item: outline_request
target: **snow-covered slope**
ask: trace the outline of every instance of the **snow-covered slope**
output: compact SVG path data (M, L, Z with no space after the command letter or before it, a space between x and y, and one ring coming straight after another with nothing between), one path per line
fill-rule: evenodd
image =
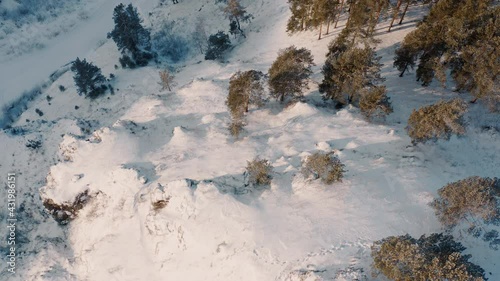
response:
M284 0L248 0L243 2L255 18L244 28L248 35L229 54L225 63L203 61L200 55L178 65L174 92L160 91L158 68L153 66L132 70L115 68L119 55L113 42L107 42L86 56L107 74L115 73L115 93L92 102L77 95L69 72L62 75L38 97L13 125L14 129L0 132L0 142L7 148L0 151L2 175L15 170L18 174L19 199L24 208L19 210L20 258L16 275L1 271L0 280L348 280L374 280L370 273L370 246L373 241L391 235L410 234L414 236L442 231L428 203L434 198L437 189L449 182L473 175L495 177L500 172L500 140L498 132L474 126L480 121L472 120L467 136L425 145L412 146L404 128L412 109L457 94L437 87L422 88L411 75L400 78L392 67L393 49L421 16L423 7L412 6L406 23L386 34L387 22L381 22L376 31L381 42L377 48L384 62L383 74L395 111L383 124L366 123L355 107L338 110L323 106L317 88L328 43L339 32L340 27L319 42L311 31L290 38L285 32L289 4ZM262 109L251 110L243 138L235 141L226 129L230 118L225 105L229 77L236 71L252 69L267 71L279 49L292 45L310 48L315 58L313 81L305 101L286 107L272 101ZM192 32L195 17L205 16L210 33L229 26L214 1L185 0L175 5L168 2L152 11L149 20L154 26L164 20L176 20L178 31ZM302 159L317 150L336 151L347 170L344 182L330 185L304 179L300 172ZM492 280L500 279L499 252L480 239L464 235L461 240L473 255L472 260L484 268ZM71 202L87 189L91 197L74 221L61 228L44 210L39 196L59 204ZM257 156L270 160L275 172L270 188L253 190L245 187L244 169L248 161ZM28 149L25 143L36 139L43 144L39 149ZM163 208L156 210L152 204L161 199L169 203ZM481 120L499 121L487 113ZM153 5L155 1L139 1L141 5ZM482 111L473 108L469 118ZM108 30L94 25L102 33ZM59 84L67 89L62 93Z

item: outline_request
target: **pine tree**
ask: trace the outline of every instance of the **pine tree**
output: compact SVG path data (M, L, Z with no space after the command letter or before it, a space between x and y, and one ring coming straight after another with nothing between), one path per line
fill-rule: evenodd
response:
M359 47L348 47L341 42L338 44L331 44L332 48L323 68L324 79L320 85L320 91L325 99L331 99L340 105L353 104L357 105L364 90L369 90L382 82L383 80L380 75L381 64L379 63L380 57L377 56L374 50L367 46L363 48Z
M311 21L313 4L313 0L288 0L290 8L292 14L288 21L287 26L287 32L292 33L292 34L298 32L308 30L311 26Z
M91 63L86 61L85 59L81 60L78 58L72 63L71 70L75 73L73 77L76 85L78 94L81 95L85 95L86 97L95 98L104 93L106 89L105 85L102 84L106 82L106 78L101 74L101 69Z
M311 67L314 65L313 58L310 51L304 48L298 49L294 46L292 46L280 51L277 58L273 63L268 72L269 74L269 84L271 95L282 102L283 102L286 96L301 97L304 89L306 89L309 81L309 78L312 73Z
M208 42L208 49L205 55L205 59L208 60L213 60L220 59L229 48L231 48L231 43L228 35L221 31L219 31L219 32L210 36Z
M234 29L233 27L231 31L232 34L236 34L237 30L241 35L245 36L243 31L241 28L241 22L245 22L250 21L252 15L247 13L247 11L241 5L239 0L229 0L227 1L227 5L223 10L225 16L229 19L231 24L235 23Z
M108 34L108 38L112 38L118 46L118 48L124 56L122 61L129 65L127 66L134 67L135 65L144 66L153 58L151 51L150 32L142 26L142 21L136 8L130 4L126 7L122 4L120 4L114 8L113 18L115 25L114 29Z
M435 78L444 83L447 79L446 70L451 70L451 76L455 82L458 91L469 91L477 99L483 98L493 102L492 109L497 108L500 103L500 94L498 90L500 71L500 43L498 30L500 30L500 6L496 5L490 0L441 0L432 7L429 13L414 31L410 32L404 39L402 45L397 50L394 64L402 74L409 66L413 66L418 61L416 74L417 80L425 86L429 85Z
M249 110L249 105L253 104L254 105L261 106L265 103L262 96L264 91L262 83L262 79L264 76L263 72L253 70L242 72L239 71L230 78L229 87L229 94L226 103L234 119L238 119Z

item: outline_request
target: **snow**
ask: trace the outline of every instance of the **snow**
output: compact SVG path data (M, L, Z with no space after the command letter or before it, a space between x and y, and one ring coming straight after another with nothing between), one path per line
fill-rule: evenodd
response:
M248 36L234 48L223 63L202 60L201 54L177 66L174 91L161 91L157 66L134 69L115 69L119 55L113 42L107 41L96 49L95 44L111 27L110 17L114 2L106 2L93 17L69 34L62 34L52 46L11 62L12 70L2 65L3 74L20 71L30 77L21 87L31 87L54 69L78 55L95 62L105 74L114 73L115 94L92 101L77 95L70 72L65 73L43 91L12 126L25 129L26 133L15 135L0 131L0 142L9 149L0 150L1 172L18 171L19 200L27 203L20 229L24 239L16 276L1 271L0 280L344 280L371 279L370 247L373 241L392 235L408 234L415 236L443 231L428 204L444 184L473 175L495 177L500 172L500 140L497 130L482 130L474 119L480 111L489 120L498 120L474 106L466 117L470 119L467 136L413 147L404 129L410 110L456 94L438 87L422 88L410 74L400 79L392 66L394 47L422 16L422 7L412 5L408 14L408 22L386 34L387 21L378 25L377 33L381 43L376 47L384 64L383 72L395 112L383 123L368 123L354 107L335 110L322 104L317 88L328 43L339 31L339 27L319 42L315 31L289 37L284 31L289 12L286 0L243 1L255 18L243 26ZM249 110L245 131L238 141L231 137L227 128L229 117L225 103L229 79L235 71L253 69L266 72L279 50L293 44L311 49L315 59L313 81L304 101L286 106L271 100L264 108ZM194 17L203 16L211 33L228 25L214 1L183 1L175 5L168 3L154 9L148 21L155 25L163 19L176 21L187 32L193 29ZM344 182L329 185L302 177L301 161L316 151L333 151L346 166ZM89 190L92 198L73 221L62 227L43 211L41 199L51 199L57 203L70 203L84 190ZM473 255L472 261L482 266L493 281L500 276L498 262L500 254L481 239L463 235L460 239ZM244 166L255 157L269 159L274 171L271 187L253 189L245 185ZM22 90L12 75L2 89L14 95ZM24 144L30 139L41 139L44 145L38 150L29 150ZM154 1L135 1L146 12L154 7ZM164 208L157 210L152 205L158 200L168 200ZM58 89L59 84L67 87L63 93ZM45 115L39 116L34 110L40 109Z

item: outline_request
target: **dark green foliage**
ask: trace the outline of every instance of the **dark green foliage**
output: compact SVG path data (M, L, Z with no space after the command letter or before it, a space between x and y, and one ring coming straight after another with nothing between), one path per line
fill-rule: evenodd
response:
M484 271L481 267L469 262L470 255L461 255L465 249L460 242L454 242L452 235L447 235L434 233L428 236L423 235L418 240L408 235L400 236L391 236L375 242L372 247L373 267L375 270L375 278L378 274L382 274L391 280L400 281L419 281L440 280L469 281L480 281L485 280Z
M413 111L409 118L407 128L408 134L411 138L413 143L424 142L431 140L444 139L448 140L452 134L463 135L465 132L463 117L467 109L466 105L460 98L446 102L447 101L440 101L435 104L423 107Z
M37 108L36 110L35 108L35 111L41 118L44 114L41 110Z
M122 4L120 4L114 8L113 18L115 25L113 31L108 34L108 38L112 38L118 46L118 48L124 56L124 58L119 60L123 67L124 66L132 68L138 66L145 66L153 57L151 50L150 33L142 25L142 21L136 8L130 4L126 7Z
M314 65L313 58L310 51L304 48L297 49L294 45L285 49L279 51L277 59L273 63L269 71L269 84L271 95L282 102L283 102L286 96L301 97L305 88L306 90L309 80L309 78L312 73L311 67Z
M221 31L217 33L209 36L208 43L208 50L206 51L205 58L207 60L212 60L221 59L226 51L231 48L231 42L228 35Z
M106 86L102 84L106 82L106 78L101 74L101 69L89 62L88 63L85 59L81 61L78 57L73 63L70 69L75 73L73 77L76 85L78 94L80 95L84 95L87 97L93 98L97 97L105 92Z
M474 176L455 182L446 185L438 190L439 197L434 200L431 205L435 210L437 216L442 223L448 227L452 227L462 221L472 218L477 218L489 221L500 218L500 180L496 178L483 178Z
M367 46L363 48L359 47L355 47L349 44L345 36L336 40L331 44L328 56L323 69L324 78L319 89L325 99L330 99L341 105L351 104L358 105L363 92L368 93L374 91L375 87L384 80L380 75L381 64L379 63L380 57L378 57L373 49Z
M496 108L496 103L500 101L500 94L498 90L500 70L500 42L499 38L500 22L500 6L496 5L490 0L441 0L432 7L428 16L424 18L417 28L406 36L401 46L397 51L394 64L402 74L408 67L412 67L418 61L416 77L424 86L429 85L435 78L444 83L447 79L446 69L451 71L451 76L455 82L458 90L469 91L477 98L486 98L493 102L492 108Z

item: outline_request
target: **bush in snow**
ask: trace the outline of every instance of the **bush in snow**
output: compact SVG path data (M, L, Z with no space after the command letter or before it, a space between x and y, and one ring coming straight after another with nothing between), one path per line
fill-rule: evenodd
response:
M151 51L150 32L142 26L142 21L136 8L130 4L126 7L122 4L120 4L114 8L113 18L115 25L114 29L108 34L108 38L112 38L118 46L118 48L124 56L120 61L121 65L132 68L136 66L145 66L153 57Z
M212 35L211 34L208 40L208 50L206 51L205 58L207 60L214 60L222 58L225 52L230 48L231 48L231 43L228 35L221 31L217 33Z
M376 118L383 118L387 115L393 112L392 106L388 96L386 94L386 86L375 86L370 89L363 92L359 101L359 107L363 115L369 120Z
M255 158L254 160L247 162L246 172L249 178L249 183L253 185L268 185L271 183L272 177L271 175L273 171L272 167L268 160Z
M76 218L79 210L80 210L89 202L90 198L95 196L98 194L92 194L94 195L89 194L89 190L85 190L84 192L78 194L75 198L73 202L69 203L65 203L59 204L55 203L52 199L46 199L42 202L45 208L53 217L59 224L64 225L68 223L72 220Z
M431 205L435 210L436 215L443 224L448 227L452 227L464 219L475 218L483 219L487 221L500 218L500 211L498 206L500 206L500 180L496 178L483 178L475 176L448 184L438 190L439 197L434 200Z
M450 101L439 101L438 103L428 106L413 111L409 118L407 129L408 133L411 138L413 143L424 142L429 140L444 139L449 139L452 134L461 135L465 133L463 118L467 108L465 102L460 99L455 99Z
M95 98L104 93L106 89L106 85L102 84L106 82L106 78L101 74L101 69L89 62L88 63L85 59L81 61L78 57L72 64L71 69L75 74L73 77L76 85L78 94L87 96L85 97Z
M324 183L329 184L336 182L341 182L345 171L344 170L345 165L341 163L339 159L333 155L333 151L332 153L326 153L317 152L309 156L308 156L303 164L302 172L305 177L313 176L314 179L321 179Z
M283 102L286 96L301 97L309 82L309 78L312 73L311 67L314 65L312 56L310 51L304 48L298 49L294 46L292 46L279 51L277 59L273 63L268 71L269 75L269 86L271 95L282 102Z
M423 235L418 240L408 235L400 236L391 236L375 242L372 247L373 267L375 271L374 275L382 274L391 280L402 281L410 280L415 281L442 280L467 281L480 281L485 280L484 271L481 267L469 262L470 255L461 255L465 248L462 244L454 241L452 236L448 235L434 233L428 236Z

